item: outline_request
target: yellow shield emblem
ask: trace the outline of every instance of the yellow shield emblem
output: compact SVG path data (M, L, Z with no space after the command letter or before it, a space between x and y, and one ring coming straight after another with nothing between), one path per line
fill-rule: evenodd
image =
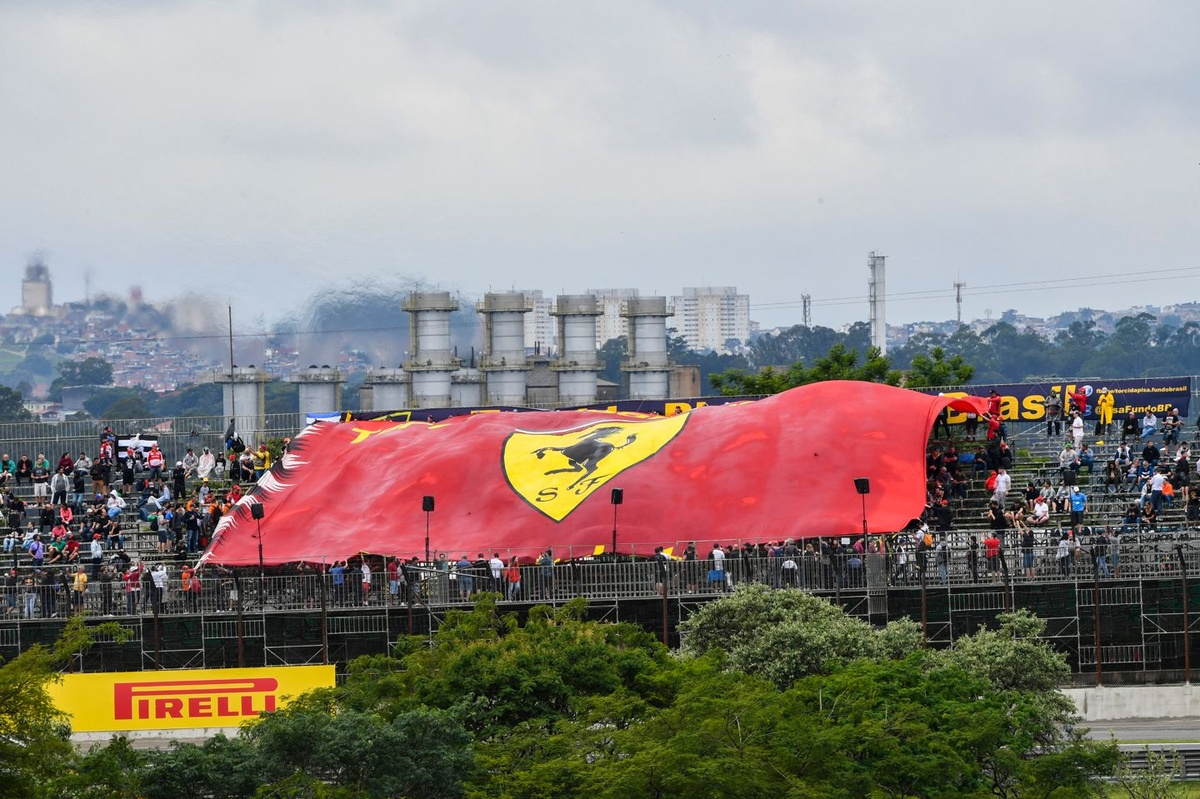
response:
M514 491L536 509L557 522L565 518L589 496L625 470L651 457L678 435L685 425L687 414L668 417L650 417L643 421L608 420L565 431L539 432L514 431L505 441L503 448L503 467L506 479Z

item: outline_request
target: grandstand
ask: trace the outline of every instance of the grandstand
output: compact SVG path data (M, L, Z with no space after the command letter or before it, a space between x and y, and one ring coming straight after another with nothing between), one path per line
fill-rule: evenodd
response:
M1030 578L1020 568L1016 538L1008 538L993 571L983 561L972 571L968 540L987 534L985 474L974 475L964 497L954 499L949 559L943 583L931 552L923 569L914 552L905 571L898 568L898 539L890 537L885 552L834 551L823 564L819 547L797 557L795 575L787 574L779 557L728 535L721 541L740 545L721 580L711 580L706 558L713 542L698 542L698 561L675 560L663 568L647 557L594 556L591 552L560 552L554 565L527 563L519 567L520 590L500 603L521 614L537 603L560 604L579 596L588 598L592 617L635 621L676 644L680 620L740 582L751 580L817 592L874 624L905 616L922 620L930 644L941 646L991 623L1004 610L1027 607L1048 621L1047 637L1067 655L1079 680L1160 681L1181 679L1192 647L1187 613L1200 604L1200 595L1188 580L1200 564L1200 558L1181 503L1165 509L1154 529L1130 529L1120 535L1120 569L1114 577L1099 579L1089 555L1095 526L1120 527L1121 512L1137 495L1125 489L1106 493L1099 468L1079 480L1090 498L1089 511L1067 574L1062 574L1054 558L1059 524L1037 530L1036 573ZM196 558L158 552L157 541L130 501L122 517L127 553L133 563L168 566L169 579L161 596L144 580L134 613L129 615L123 583L92 580L83 603L92 617L116 619L133 633L127 643L101 642L78 663L83 670L206 667L344 662L359 654L388 651L399 634L429 635L451 609L471 606L481 587L509 591L507 579L493 586L488 568L459 569L442 561L411 565L407 585L391 593L388 562L366 557L373 578L365 595L358 561L338 581L327 565L201 570L199 593L183 591L182 570ZM7 658L33 644L52 640L72 607L69 586L63 582L36 587L33 618L22 618L25 596L17 586L17 612L0 620L0 655ZM1043 424L1009 422L1014 461L1010 501L1028 481L1057 480L1060 439L1047 439ZM222 449L220 420L151 420L126 424L130 432L155 430L171 463L188 447ZM10 445L10 452L94 452L99 432L91 424L31 425L21 446ZM275 417L258 438L291 436L303 421ZM828 542L859 538L860 530L830 531ZM1102 464L1116 442L1095 445L1097 465ZM15 556L23 574L29 571L27 555ZM22 485L16 494L29 501L33 489ZM0 430L5 441L18 441L16 431Z

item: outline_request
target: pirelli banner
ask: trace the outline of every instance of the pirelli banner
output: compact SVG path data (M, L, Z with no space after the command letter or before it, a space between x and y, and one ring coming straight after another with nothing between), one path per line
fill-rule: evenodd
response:
M335 668L331 666L288 666L261 668L75 674L63 675L62 682L49 684L48 690L57 707L68 715L74 732L139 731L237 726L263 712L272 712L310 689L334 686Z
M1178 408L1182 419L1190 416L1191 377L1173 377L1098 381L1068 380L1053 382L972 385L956 391L930 389L922 390L926 393L957 397L969 395L986 397L994 389L1001 398L1001 410L1004 420L1036 421L1045 420L1048 396L1057 388L1065 412L1083 406L1085 418L1095 419L1095 401L1100 390L1105 387L1114 395L1114 421L1118 422L1132 411L1140 417L1148 410L1161 416L1173 408ZM951 423L960 423L966 421L966 415L951 409L948 416Z

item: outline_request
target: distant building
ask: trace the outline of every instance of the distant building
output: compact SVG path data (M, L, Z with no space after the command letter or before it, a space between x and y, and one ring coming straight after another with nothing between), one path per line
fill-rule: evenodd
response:
M525 290L526 305L531 311L524 315L524 346L527 354L537 354L548 355L557 350L557 322L550 314L555 306L555 298L544 297L542 290Z
M22 283L22 304L19 312L35 316L45 316L51 314L53 307L52 287L50 277L49 269L39 257L34 257L28 263Z
M699 351L710 350L720 353L730 353L749 339L751 331L749 312L749 296L737 293L736 287L715 287L693 288L684 287L682 296L673 297L674 314L667 322L668 328L674 328L677 335L682 336L690 349ZM736 346L730 346L736 340Z
M586 293L597 298L602 313L597 320L597 333L596 344L597 350L610 340L629 335L628 319L622 316L625 300L639 296L639 290L635 288L621 288L617 289L589 289Z

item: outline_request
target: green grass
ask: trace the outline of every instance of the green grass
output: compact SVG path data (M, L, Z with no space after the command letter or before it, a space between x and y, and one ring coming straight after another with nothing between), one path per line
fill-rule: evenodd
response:
M10 371L18 365L25 357L24 349L17 351L0 347L0 373L5 373Z

